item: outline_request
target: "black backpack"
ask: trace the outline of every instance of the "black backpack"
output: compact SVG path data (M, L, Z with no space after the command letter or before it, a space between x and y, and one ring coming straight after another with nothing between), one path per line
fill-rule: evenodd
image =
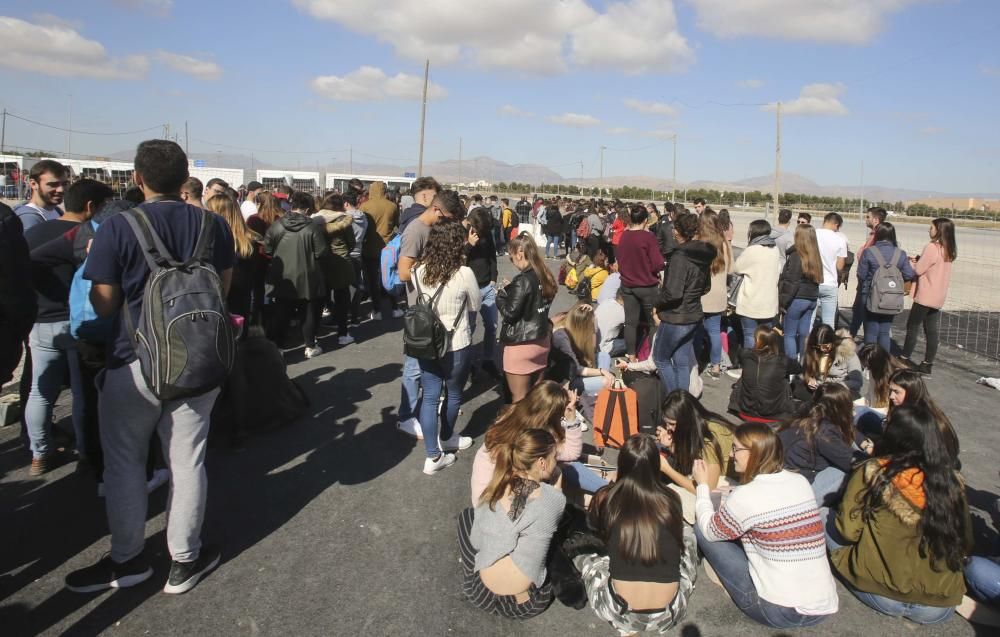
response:
M587 303L592 303L592 280L593 274L589 277L585 277L581 275L577 284L573 291L574 295L579 299Z
M122 213L136 237L150 270L145 283L138 327L134 322L126 300L122 308L128 333L148 387L159 400L164 401L200 395L222 386L232 368L235 355L235 336L226 307L221 279L210 262L215 226L210 212L202 210L201 227L193 254L185 261L179 262L172 256L152 227L144 210L139 207Z
M463 297L462 306L449 331L435 311L438 302L446 284L442 283L432 297L421 292L417 274L414 271L413 278L417 294L417 301L415 305L408 307L404 315L404 324L403 337L405 354L414 358L424 360L438 360L446 354L451 343L453 333L465 312L467 299Z

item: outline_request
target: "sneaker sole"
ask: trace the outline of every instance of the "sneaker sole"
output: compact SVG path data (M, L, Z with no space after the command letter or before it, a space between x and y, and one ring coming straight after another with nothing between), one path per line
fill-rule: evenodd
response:
M200 571L194 574L188 579L177 585L172 585L168 583L164 586L163 592L167 594L183 594L190 590L199 582L202 577L217 566L221 560L221 555L217 555L213 561Z
M450 466L454 465L456 463L453 461L443 465L431 470L423 469L423 473L426 475L434 475L439 472Z
M415 439L419 440L423 440L423 436L414 434L408 431L397 426L397 431L402 434Z
M74 586L67 584L66 587L70 591L78 593L88 593L97 592L110 589L117 589L126 588L140 584L150 578L153 573L153 569L149 566L147 570L140 574L123 576L109 583L105 583L86 586Z

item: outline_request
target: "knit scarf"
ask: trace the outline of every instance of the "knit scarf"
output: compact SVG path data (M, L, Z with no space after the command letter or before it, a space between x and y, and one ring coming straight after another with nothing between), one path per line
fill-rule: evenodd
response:
M767 235L759 236L755 238L749 242L748 247L756 245L760 245L766 247L775 247L776 245L775 239L774 239Z

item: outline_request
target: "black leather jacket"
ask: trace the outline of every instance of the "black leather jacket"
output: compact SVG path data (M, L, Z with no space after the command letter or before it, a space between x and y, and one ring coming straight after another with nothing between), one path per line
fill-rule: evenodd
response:
M506 344L516 344L543 338L551 333L551 325L548 317L551 301L543 299L541 286L535 271L528 269L517 275L510 284L498 291L496 301L497 308L504 322L500 332L500 341Z

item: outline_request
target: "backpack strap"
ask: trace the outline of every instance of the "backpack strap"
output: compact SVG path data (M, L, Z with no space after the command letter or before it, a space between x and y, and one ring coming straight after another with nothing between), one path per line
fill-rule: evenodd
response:
M468 298L467 296L463 296L463 298L459 313L457 314L450 331L453 332L457 329L457 325L462 317L466 312L466 309ZM444 288L443 284L441 287Z
M153 229L145 212L140 205L122 213L139 242L140 248L152 273L168 267L179 267L183 265L175 260L158 235Z
M879 267L883 267L886 266L886 262L880 250L879 250L873 246L872 247L874 255Z
M898 267L899 260L903 252L897 247L894 251L891 260L891 264Z
M188 267L196 263L205 263L209 262L213 252L214 244L214 240L215 224L208 211L202 210L201 226L196 244L191 256L184 264L184 267Z

